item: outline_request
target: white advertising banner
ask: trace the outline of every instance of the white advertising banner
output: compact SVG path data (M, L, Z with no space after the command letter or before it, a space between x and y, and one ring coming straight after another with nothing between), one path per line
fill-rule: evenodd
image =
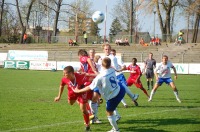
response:
M0 53L0 65L4 65L4 61L7 60L7 53Z
M174 67L175 67L178 74L188 74L189 73L189 69L188 64L174 63L173 62ZM144 63L138 63L136 64L140 67L141 71L144 69ZM132 63L123 63L127 66L131 64ZM171 73L174 73L172 69L171 68ZM157 63L157 67L158 65L160 63Z
M33 60L40 61L47 61L48 59L48 51L35 51L19 50L9 50L8 53L8 60L24 60L29 61Z
M200 74L200 64L189 64L189 74Z
M56 61L30 61L30 65L29 69L32 70L49 70L56 69Z
M80 62L68 62L61 61L57 62L57 70L63 70L65 67L70 65L71 67L72 65L75 71L79 69L80 67Z
M179 74L188 74L189 73L189 69L188 64L174 63L173 64L176 69L176 72ZM171 69L171 73L174 73L173 70L174 69Z

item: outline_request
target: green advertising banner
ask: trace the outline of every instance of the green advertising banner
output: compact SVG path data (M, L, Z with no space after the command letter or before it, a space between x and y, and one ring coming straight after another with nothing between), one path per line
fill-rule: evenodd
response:
M11 61L5 60L4 63L4 68L9 68L16 69L16 61L12 61L11 59Z
M30 65L30 62L28 61L16 61L16 69L29 69Z
M28 61L16 61L12 60L14 61L10 60L12 61L7 60L5 61L4 62L4 68L18 69L29 69L30 65L30 62Z

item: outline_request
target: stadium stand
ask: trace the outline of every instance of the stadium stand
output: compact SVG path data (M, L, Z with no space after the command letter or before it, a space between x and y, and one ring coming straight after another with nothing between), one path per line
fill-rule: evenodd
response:
M148 57L148 53L151 52L154 54L154 58L159 62L161 61L161 58L164 54L169 56L170 60L174 62L175 63L200 63L200 44L188 44L190 43L179 46L175 46L174 44L163 44L160 46L150 46L144 47L138 44L136 44L129 46L118 46L114 44L111 44L113 49L117 49L117 53L121 53L122 54L122 58L124 62L130 62L130 60L134 57L138 58L138 62L142 62ZM48 60L53 61L51 60L60 61L76 61L78 60L77 51L80 49L85 49L89 50L91 49L95 49L97 53L103 53L102 49L101 44L92 45L88 45L82 44L79 46L69 46L66 44L0 44L0 52L3 53L8 52L8 50L29 50L48 51L49 55Z

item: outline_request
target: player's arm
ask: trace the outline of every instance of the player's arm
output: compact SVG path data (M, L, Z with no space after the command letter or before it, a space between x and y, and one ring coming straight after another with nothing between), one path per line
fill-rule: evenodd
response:
M54 101L56 102L60 100L62 94L64 89L64 86L60 85L59 90L58 96L56 97L55 97Z
M88 58L87 61L90 66L91 66L92 70L95 74L98 74L97 70L94 66L90 58Z
M77 86L75 89L72 90L76 93L81 93L91 90L91 89L88 85L87 87L80 89L79 90Z
M156 69L155 68L154 73L156 80L158 80L158 75L157 71L159 70Z
M146 60L144 63L144 68L142 69L142 73L145 73L147 66Z
M173 66L172 68L174 72L174 76L175 74L174 79L177 79L177 75L176 68Z

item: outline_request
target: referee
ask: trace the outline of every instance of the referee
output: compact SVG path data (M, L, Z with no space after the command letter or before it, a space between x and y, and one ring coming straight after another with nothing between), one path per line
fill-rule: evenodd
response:
M146 71L145 73L147 80L148 91L150 88L150 80L151 82L151 87L153 90L153 86L154 82L153 83L154 75L154 68L156 68L156 61L157 60L153 59L153 53L150 52L149 54L149 58L145 61L144 68L145 72Z

